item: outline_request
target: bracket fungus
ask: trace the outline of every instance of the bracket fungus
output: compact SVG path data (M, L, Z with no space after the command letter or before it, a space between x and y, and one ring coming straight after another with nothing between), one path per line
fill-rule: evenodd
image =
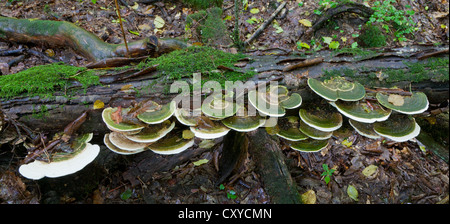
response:
M328 140L320 140L310 139L306 139L306 140L290 142L289 144L292 149L303 152L318 152L327 147L329 143L328 144Z
M210 117L215 120L220 120L229 117L233 116L237 111L238 109L236 104L220 98L212 98L214 99L204 101L201 108L202 112L207 116Z
M148 146L149 149L155 153L165 155L170 155L180 153L193 146L194 144L194 139L193 137L189 138L184 138L182 130L179 130L172 132L160 140Z
M334 131L338 129L342 126L343 119L341 114L337 112L332 112L324 110L310 110L300 109L299 111L299 115L303 122L312 127L320 131L326 132L330 132Z
M304 140L308 138L308 136L307 136L299 130L299 121L300 119L296 116L289 116L280 118L279 119L277 126L279 131L275 134L278 136L290 141L299 141Z
M248 92L248 100L253 107L255 107L258 111L264 115L274 117L281 117L285 115L287 109L293 109L298 107L302 104L302 99L300 95L296 93L291 94L290 96L288 95L289 91L285 86L277 85L279 86L270 86L265 92L253 90Z
M357 82L348 82L345 78L341 77L333 77L332 79L326 80L322 82L318 80L309 77L307 82L309 87L317 94L325 99L329 101L336 101L339 99L345 101L357 101L362 99L365 95L365 90L364 86Z
M379 135L397 142L403 142L408 141L418 136L420 132L420 126L416 123L414 118L408 115L402 114L394 114L396 115L391 115L390 119L386 121L374 123L373 130Z
M391 109L385 109L380 105L376 102L371 103L366 101L367 102L361 101L354 101L350 102L338 100L334 102L330 102L330 105L334 106L340 113L349 118L359 122L368 123L372 123L382 121L384 121L388 119L391 113Z
M333 132L331 131L329 132L321 131L310 126L301 120L300 121L300 125L299 130L304 134L309 137L313 139L319 140L323 140L328 139L332 136Z
M178 121L182 124L186 126L194 126L198 125L199 116L194 116L195 112L196 113L200 115L201 114L201 110L200 108L193 110L182 108L177 108L174 114Z
M72 174L82 169L96 158L100 150L100 146L91 144L88 142L92 139L93 133L88 133L90 134L85 134L78 137L70 144L70 147L73 151L69 153L62 152L56 153L52 153L50 156L50 161L48 162L37 160L27 164L21 165L19 168L19 173L23 176L29 179L37 180L46 177L54 178Z
M263 126L266 122L266 120L260 116L256 115L257 116L248 116L248 112L244 109L244 114L245 115L241 116L236 115L222 120L221 121L225 126L233 130L240 132L249 132L257 129L258 128Z
M145 109L145 111L137 115L137 118L143 122L147 123L148 124L158 124L168 119L174 114L177 107L175 101L171 101L170 103L163 105L162 106L152 101L153 105Z
M191 126L190 129L194 134L196 138L197 137L203 139L213 139L222 137L226 135L230 130L229 128L225 126L222 122L209 120L207 117L203 117L202 120L201 124L200 124L196 126Z
M362 136L372 139L378 139L382 137L376 133L373 129L373 123L366 123L360 122L350 119L349 120L349 124Z
M139 153L145 150L145 148L144 148L137 150L133 151L123 150L117 147L113 144L111 142L109 139L110 138L109 135L111 134L105 134L104 137L104 143L107 148L114 152L118 154L126 155L130 155L134 154Z
M113 114L117 113L121 113L120 116L122 116L127 113L129 112L130 108L115 108L109 107L104 109L102 113L102 117L103 121L106 125L111 131L120 132L134 133L138 132L144 128L145 127L137 124L132 124L124 122L117 122L117 121L113 119Z
M140 143L148 143L155 142L167 135L175 126L175 121L166 120L165 121L159 124L150 125L141 130L139 133L133 134L124 134L125 137L132 141Z
M420 92L412 93L412 96L402 96L395 94L386 94L379 92L375 95L380 104L387 108L391 109L400 113L412 115L422 113L428 109L429 103L427 97L424 93Z

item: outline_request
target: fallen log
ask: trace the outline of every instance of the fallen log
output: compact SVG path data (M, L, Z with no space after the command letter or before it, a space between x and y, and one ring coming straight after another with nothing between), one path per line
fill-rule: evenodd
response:
M159 40L154 35L140 40L128 43L129 56L127 53L127 47L123 44L110 44L103 41L98 37L82 28L72 23L64 21L56 21L29 19L19 19L0 16L0 41L4 41L20 43L31 43L45 46L60 47L66 47L68 46L89 60L94 62L109 58L124 57L156 56L156 55L177 49L186 47L189 45L177 40Z

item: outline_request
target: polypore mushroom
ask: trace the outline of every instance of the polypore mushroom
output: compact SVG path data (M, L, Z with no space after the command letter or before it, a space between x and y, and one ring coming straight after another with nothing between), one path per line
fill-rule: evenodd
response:
M109 141L116 147L122 150L134 152L139 151L143 151L150 143L142 143L133 141L127 138L124 134L117 132L113 132L109 134Z
M229 117L233 116L236 113L238 109L235 103L231 102L228 101L221 98L211 98L211 100L205 100L202 104L201 111L207 116L213 118L211 119L220 120Z
M125 137L132 141L140 143L148 143L155 142L167 135L175 126L175 122L168 120L165 121L159 124L150 125L141 130L139 133L135 134L124 134Z
M287 87L278 85L279 86L271 86L266 92L253 90L248 92L248 100L252 106L256 108L260 112L264 115L274 117L280 117L284 116L286 112L285 109L293 109L298 107L302 104L302 99L300 95L296 93L291 94L289 97Z
M107 147L109 149L114 152L118 154L126 155L130 155L139 153L145 150L145 148L142 148L138 150L132 151L127 150L123 150L117 147L113 144L111 142L109 139L109 135L111 134L105 134L104 137L104 143Z
M300 125L299 130L308 137L313 138L311 139L322 140L328 139L332 136L333 132L327 132L321 131L310 126L301 120L300 121Z
M193 110L182 108L177 108L174 115L180 123L186 126L194 126L198 125L198 120L200 116L201 114L201 110L200 108ZM195 114L196 112L199 116L195 116Z
M322 82L312 78L308 78L308 86L317 94L325 99L329 101L336 101L340 99L344 101L357 101L362 99L365 95L365 88L360 83L356 82L348 82L345 78L341 77L333 77L332 79L326 80Z
M373 123L366 123L360 122L350 119L349 120L350 125L359 133L359 134L368 138L374 139L378 139L382 137L376 133L373 129Z
M135 133L139 132L140 130L144 128L145 127L137 124L133 124L122 122L116 122L112 117L114 113L118 113L125 114L131 109L129 108L122 108L120 112L119 110L118 112L119 108L115 108L109 107L103 110L102 114L102 118L107 127L112 131L118 132Z
M379 121L384 121L388 119L391 113L391 109L385 109L380 105L376 102L370 103L371 102L356 101L350 102L338 100L339 101L331 102L329 103L333 106L341 113L345 116L356 121L366 123L373 123Z
M320 151L328 146L328 140L321 140L309 139L305 139L307 140L298 141L294 141L289 143L290 147L295 150L303 152L316 152Z
M199 124L196 126L192 126L191 125L190 130L196 135L194 136L202 139L213 139L222 137L226 135L230 130L229 128L225 126L222 122L218 121L213 121L211 120L207 117L202 116L199 120Z
M244 112L243 116L239 116L237 115L221 120L221 122L227 127L236 131L241 132L248 132L258 129L256 128L262 127L265 123L267 121L258 115L254 116L249 116L246 109L244 107Z
M412 93L412 96L402 96L395 94L385 94L381 92L376 93L376 97L380 104L387 108L391 109L400 113L412 115L422 113L428 109L429 103L427 97L424 93L420 92Z
M342 116L340 113L336 112L332 112L325 110L310 110L300 109L299 111L299 115L303 122L312 127L320 131L327 132L331 132L338 129L342 126L342 120L343 122Z
M52 178L59 177L67 175L72 174L82 169L96 158L99 153L100 149L99 145L93 145L88 143L92 138L92 132L81 136L74 140L71 145L73 152L69 153L56 153L52 154L50 162L46 162L38 160L36 160L30 163L19 166L19 173L26 178L35 180L40 179L44 177L48 177Z
M373 130L379 135L397 142L404 142L414 138L419 135L420 131L420 126L416 123L414 118L410 116L402 114L395 114L390 117L387 121L374 123Z
M280 118L277 125L279 131L275 134L278 136L290 141L298 141L307 139L308 137L299 130L299 118L296 116L287 116L289 117L284 117Z
M193 146L194 144L194 138L183 138L183 132L182 130L178 130L170 133L168 135L154 143L148 146L149 149L154 152L158 154L168 155L180 153ZM189 131L187 129L183 131Z
M145 109L145 111L137 115L137 118L143 122L147 123L148 124L156 124L161 123L166 120L168 119L174 114L177 107L175 101L171 101L170 103L163 105L162 106L156 103L154 103L154 105L150 107Z

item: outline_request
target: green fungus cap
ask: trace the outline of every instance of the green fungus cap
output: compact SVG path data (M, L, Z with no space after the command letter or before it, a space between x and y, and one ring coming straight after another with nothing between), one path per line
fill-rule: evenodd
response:
M177 108L174 114L178 121L182 124L186 126L196 126L198 123L198 118L200 117L201 113L201 109L200 108L193 110L182 108ZM195 116L195 114L196 112L199 116Z
M138 119L148 124L156 124L161 123L166 120L168 119L174 114L177 107L175 101L171 101L171 102L165 105L161 106L157 106L153 108L150 108L144 112L138 115L137 116ZM157 105L156 102L155 105Z
M289 142L291 143L289 144L292 149L303 152L318 152L327 147L328 145L328 140L319 140L311 139L307 139L305 140L293 142Z
M420 126L416 123L414 118L408 115L400 114L395 114L390 117L387 121L374 123L374 127L373 128L375 132L379 135L397 142L404 142L414 138L419 135L420 131Z
M320 131L327 132L331 132L338 129L342 126L343 119L341 114L337 112L331 112L323 110L310 110L300 109L299 111L299 115L303 122L312 127Z
M230 130L229 128L225 126L222 122L218 121L211 121L207 124L198 125L194 127L190 126L190 130L196 135L194 136L202 139L214 139L222 137L226 135Z
M281 117L285 115L285 110L280 104L280 102L278 98L278 95L271 94L266 92L261 92L254 90L248 92L248 100L250 104L254 107L261 113L264 115L274 117ZM283 99L286 99L286 96L283 96Z
M329 101L335 101L339 99L346 101L357 101L362 99L365 95L365 88L360 83L356 82L350 82L346 80L342 77L336 77L322 82L312 78L308 78L308 86L317 94L325 99Z
M301 120L300 121L300 125L299 130L304 134L309 137L313 139L319 140L323 140L328 139L332 136L333 132L327 132L321 131L310 126Z
M373 139L378 139L382 137L376 133L373 129L373 123L366 123L360 122L350 119L349 118L349 122L352 127L361 135L365 137Z
M212 99L211 101L207 102L207 101L202 103L202 105L201 109L204 114L215 119L222 119L233 116L236 112L237 112L238 108L236 104L222 99Z
M151 143L143 143L135 142L127 138L124 134L117 132L113 132L109 134L109 141L116 147L122 150L131 151L136 151L143 150Z
M302 103L302 99L300 95L298 93L294 93L290 95L289 98L286 99L280 102L280 104L283 108L288 109L294 109L300 107Z
M402 96L395 94L384 94L379 92L375 95L380 104L387 108L391 109L400 113L412 115L422 113L428 109L429 103L427 97L424 93L420 92L413 93L412 96Z
M183 132L182 130L178 130L170 133L161 139L154 143L148 146L149 149L155 153L165 155L169 155L176 154L180 153L193 146L194 144L194 138L187 139L183 138Z
M130 134L125 134L125 137L132 141L140 143L148 143L155 142L162 138L170 132L175 126L175 122L169 121L171 120L167 120L159 124L150 125L147 127L143 129L138 133L129 135Z
M103 110L102 114L102 118L107 127L112 131L119 132L137 132L144 128L145 127L135 124L131 124L123 122L117 123L111 118L111 114L117 111L119 109L117 108L108 107ZM122 112L121 110L122 115L126 114L131 109L129 108L122 108Z
M299 118L296 116L289 116L285 117L279 118L278 124L279 130L276 134L278 136L290 141L297 141L304 140L308 138L308 136L307 136L299 130Z
M145 148L143 148L136 150L123 150L117 147L113 144L111 142L109 139L109 134L105 134L104 137L104 143L107 147L109 149L114 152L118 154L125 155L130 155L139 153L145 150Z
M331 102L329 103L333 106L341 113L345 116L356 121L366 123L372 123L377 122L384 121L388 119L391 113L391 109L384 109L382 106L375 102L371 104L372 108L366 102L360 101L355 101L351 102L338 100L339 101Z
M255 130L260 127L264 125L266 120L263 118L259 116L251 116L243 115L245 116L240 116L234 115L236 116L229 117L220 121L227 127L236 131L241 132L249 132Z

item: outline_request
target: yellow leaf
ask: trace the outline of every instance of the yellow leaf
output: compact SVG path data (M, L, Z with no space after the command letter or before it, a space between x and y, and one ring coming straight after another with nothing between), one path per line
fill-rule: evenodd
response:
M312 25L311 21L305 19L301 19L300 21L299 19L299 23L300 23L307 27L311 27Z
M308 191L301 195L301 199L304 204L315 204L316 202L316 195L314 191L312 190L308 190Z
M388 98L388 102L391 103L396 106L402 106L404 104L404 100L403 96L402 96L395 94L390 94Z
M100 109L104 108L104 104L101 100L97 100L94 102L93 109Z
M345 147L349 147L352 146L353 142L352 141L348 141L348 139L346 139L342 141L341 144L347 146Z
M133 85L131 84L127 84L129 85L125 85L121 87L121 90L124 91L129 89L133 87Z
M345 37L341 37L341 40L344 42L348 41L347 40L347 38Z
M259 13L261 11L257 8L252 8L250 11L250 13L255 14Z
M164 27L165 23L165 22L160 16L156 15L154 20L154 24L157 29L160 29Z
M199 160L195 162L192 163L196 166L199 166L207 163L210 161L207 159L203 159Z
M440 25L442 29L446 29L448 27L444 24L442 24Z

